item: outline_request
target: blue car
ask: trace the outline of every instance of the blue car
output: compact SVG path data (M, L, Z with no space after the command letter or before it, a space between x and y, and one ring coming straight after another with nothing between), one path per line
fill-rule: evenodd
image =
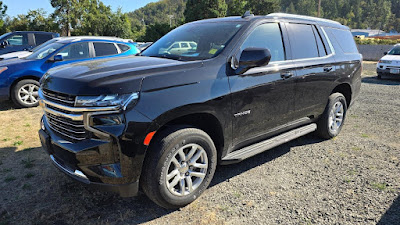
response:
M0 36L0 54L4 54L12 52L30 50L39 45L53 38L61 36L57 33L37 31L15 31L13 32L6 33Z
M61 37L49 41L49 44L45 43L41 48L36 50L30 55L24 58L20 58L0 61L0 100L11 99L19 107L33 107L38 105L38 97L39 81L42 76L51 68L62 65L96 59L133 55L137 54L139 51L135 46L132 41L124 39L108 37Z

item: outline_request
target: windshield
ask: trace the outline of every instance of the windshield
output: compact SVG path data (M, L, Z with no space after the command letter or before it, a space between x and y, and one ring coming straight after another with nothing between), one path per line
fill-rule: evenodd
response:
M6 33L0 36L0 40L4 38L5 37L11 33Z
M400 55L400 46L396 47L395 47L387 53L389 54L387 55Z
M54 42L58 40L56 39L51 39L37 46L31 50L30 50L31 52L35 52L41 48Z
M57 50L63 46L64 46L64 44L56 43L52 43L47 45L46 45L39 49L38 49L26 58L27 59L29 60L42 59L46 57L50 54Z
M197 23L184 25L172 31L164 36L140 54L144 56L167 58L185 61L207 59L215 57L221 52L242 26L242 23L236 22L227 22L213 23Z

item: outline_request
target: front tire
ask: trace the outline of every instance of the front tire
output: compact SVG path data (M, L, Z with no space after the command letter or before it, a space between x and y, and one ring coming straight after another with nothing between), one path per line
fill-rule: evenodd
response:
M209 135L200 129L189 127L173 127L163 131L155 137L148 149L148 152L144 163L142 176L140 182L143 190L149 198L161 207L172 209L182 207L196 200L204 191L209 185L214 175L217 163L217 154L215 146Z
M345 97L340 93L334 93L329 96L328 104L325 109L324 113L319 120L316 133L321 137L325 139L329 139L337 136L340 132L343 126L346 115L347 109L347 103Z
M40 85L38 81L30 79L26 79L18 82L14 87L11 92L11 98L14 103L15 104L19 107L24 108L35 107L39 105L38 98L39 98L38 93L39 87Z

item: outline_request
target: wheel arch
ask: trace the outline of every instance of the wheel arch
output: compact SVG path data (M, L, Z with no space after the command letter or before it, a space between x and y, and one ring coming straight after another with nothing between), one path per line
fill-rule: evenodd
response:
M346 99L347 108L348 107L349 107L351 103L352 99L352 92L351 85L347 83L344 83L337 85L333 90L331 94L335 93L339 93L343 94Z
M32 75L26 75L24 76L18 77L18 78L14 80L10 86L9 93L10 98L11 98L12 92L14 88L17 83L23 80L30 79L35 80L39 82L40 81L40 77L39 77Z

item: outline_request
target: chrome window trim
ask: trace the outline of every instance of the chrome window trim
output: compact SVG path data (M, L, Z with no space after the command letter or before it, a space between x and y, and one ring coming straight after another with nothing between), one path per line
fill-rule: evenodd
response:
M323 34L325 37L327 41L332 53L330 54L335 54L335 50L331 42L331 41L328 36L324 28L325 27L320 26L322 27L320 27L323 33Z

